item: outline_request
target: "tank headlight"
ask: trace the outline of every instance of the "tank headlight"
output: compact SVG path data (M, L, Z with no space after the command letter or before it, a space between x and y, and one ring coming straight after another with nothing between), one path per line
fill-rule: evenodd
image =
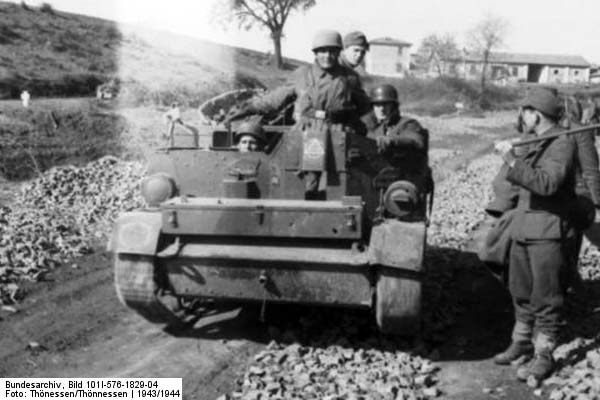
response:
M394 216L400 218L409 216L417 210L419 198L417 187L412 183L408 181L394 181L387 189L384 195L384 206L387 211Z
M168 175L163 173L157 173L144 178L141 185L141 193L148 206L155 207L166 200L175 196L176 192L176 187L174 179Z

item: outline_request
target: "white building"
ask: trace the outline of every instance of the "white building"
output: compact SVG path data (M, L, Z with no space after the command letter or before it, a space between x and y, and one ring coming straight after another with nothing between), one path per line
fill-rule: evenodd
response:
M587 83L590 79L590 63L580 56L572 55L506 53L495 52L490 55L486 74L493 80L501 80L519 82L527 82L549 84ZM443 69L445 74L456 76L467 79L476 79L481 76L483 64L481 56L466 55L460 58L451 60L445 60Z
M369 40L370 49L365 58L365 69L368 74L395 77L404 77L409 70L410 66L410 58L409 49L412 45L411 43L386 37Z

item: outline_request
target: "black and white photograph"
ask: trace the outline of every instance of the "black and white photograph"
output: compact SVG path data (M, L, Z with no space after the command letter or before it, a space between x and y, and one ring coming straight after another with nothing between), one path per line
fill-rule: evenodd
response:
M420 0L0 0L0 399L71 398L75 399L298 400L588 400L600 399L600 165L600 3L592 0Z

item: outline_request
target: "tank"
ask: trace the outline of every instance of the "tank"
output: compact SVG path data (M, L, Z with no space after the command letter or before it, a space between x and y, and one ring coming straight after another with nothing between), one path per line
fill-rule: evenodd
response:
M198 300L258 302L264 306L270 303L297 303L323 306L372 309L379 329L388 334L415 335L420 331L424 253L428 214L426 210L430 194L429 170L409 177L396 163L378 154L375 141L319 119L312 119L293 126L264 126L268 142L262 152L239 152L233 144L235 127L206 127L205 138L170 139L168 146L157 150L149 160L141 190L147 205L142 209L124 213L116 221L108 247L114 254L116 292L121 302L153 323L170 324L177 321L181 310Z

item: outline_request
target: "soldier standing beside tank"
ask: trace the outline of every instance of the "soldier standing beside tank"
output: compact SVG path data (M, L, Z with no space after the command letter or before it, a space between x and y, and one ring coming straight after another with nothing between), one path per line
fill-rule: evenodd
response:
M515 323L512 333L510 346L503 352L495 356L494 361L499 364L507 364L523 356L535 355L531 361L517 370L518 379L526 380L531 376L539 382L549 376L554 371L555 365L552 353L556 346L563 318L564 293L566 286L564 275L570 266L575 245L575 231L569 216L570 211L575 201L575 176L576 150L574 140L564 135L556 138L545 140L531 146L523 157L516 157L510 141L499 142L495 149L502 157L507 167L506 177L509 182L519 187L515 217L510 229L512 244L509 256L509 287L515 311ZM529 93L522 105L523 130L541 137L563 130L557 125L561 112L561 101L555 94L547 90L539 90Z
M595 139L596 131L590 130L573 136L576 149L576 159L575 163L576 177L576 193L579 197L578 205L584 213L587 210L595 213L595 217L593 221L589 220L589 225L580 227L577 232L577 247L573 257L570 280L570 285L576 293L582 291L582 284L578 269L578 259L579 251L581 247L584 233L582 229L589 228L592 222L600 222L600 166L598 154L595 143ZM582 121L586 125L592 122L589 120L583 121L583 116ZM587 107L582 114L587 117L586 113Z
M595 222L600 222L600 166L599 159L595 144L595 131L587 131L572 136L575 147L575 158L574 165L576 176L575 192L579 198L577 211L583 213L595 210ZM500 189L495 193L496 197L486 209L491 214L497 216L514 207L517 196L518 189L505 180L506 165L504 165L495 180L496 188ZM583 227L576 224L577 246L572 255L571 269L568 275L568 283L576 292L582 290L582 285L577 266L579 250L581 246L583 237L583 229L587 228L592 221L590 216L583 215ZM555 95L559 93L554 89L537 89L541 91L549 91ZM563 108L561 118L569 118L567 110ZM520 117L518 130L522 131L522 121ZM519 147L520 152L527 147ZM577 217L578 221L582 219Z
M363 61L367 51L369 50L369 44L365 35L365 34L359 31L354 31L344 35L343 42L344 48L339 57L339 63L340 65L353 70L362 75L363 71L359 72L361 69Z

